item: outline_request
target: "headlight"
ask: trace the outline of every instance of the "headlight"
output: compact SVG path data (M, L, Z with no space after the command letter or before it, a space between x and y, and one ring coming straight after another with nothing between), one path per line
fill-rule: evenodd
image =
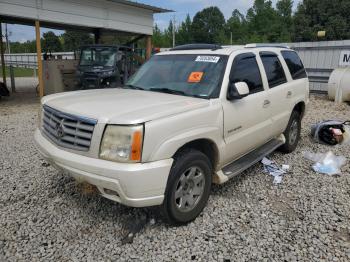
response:
M141 160L142 149L143 139L143 125L133 126L129 126L107 125L106 129L105 129L100 148L100 152L99 157L106 160L118 162L140 162Z
M105 76L109 76L113 74L115 72L113 71L106 71L102 72L102 75Z

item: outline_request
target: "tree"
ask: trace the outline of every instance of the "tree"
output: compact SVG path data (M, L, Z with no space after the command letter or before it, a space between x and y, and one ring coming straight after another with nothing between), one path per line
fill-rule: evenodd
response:
M23 43L17 42L11 42L11 53L35 53L36 51L36 44L35 40L29 41L29 40ZM6 45L3 46L6 47Z
M276 42L279 40L278 27L278 19L277 12L272 6L272 2L264 0L255 0L253 7L248 10L246 18L249 24L250 38L252 42Z
M350 37L350 1L346 0L334 0L330 1L326 0L303 0L303 2L299 4L294 17L295 31L294 40L308 41L317 39L317 31L324 30L326 31L326 40L335 40L346 39Z
M233 43L240 44L242 44L246 42L247 36L248 35L247 28L247 23L245 18L243 14L237 9L236 9L232 12L232 16L228 19L226 26L227 34L225 35L230 36L232 32L232 35Z
M74 51L79 49L83 45L89 45L94 43L94 40L91 34L79 31L68 30L62 35L63 41L64 52L65 51Z
M42 49L45 51L58 52L62 51L62 45L58 36L56 36L54 32L50 31L44 33L42 39Z
M293 5L293 1L291 0L279 0L276 5L277 13L279 17L279 30L278 30L280 35L279 40L281 42L290 42L292 37L293 26L292 9Z
M223 43L225 40L225 20L224 16L218 7L208 7L199 12L194 16L192 24L192 29L191 29L193 37L195 42L200 43Z
M164 44L168 47L172 47L173 45L173 33L174 27L172 19L171 21L170 19L169 24L167 29L165 29L164 34Z
M152 42L154 47L165 47L164 42L164 38L163 34L159 28L157 24L156 23L153 29L153 31Z
M176 37L176 44L179 45L188 44L193 42L192 29L192 22L190 17L188 13L185 20L185 21L182 22L177 32Z

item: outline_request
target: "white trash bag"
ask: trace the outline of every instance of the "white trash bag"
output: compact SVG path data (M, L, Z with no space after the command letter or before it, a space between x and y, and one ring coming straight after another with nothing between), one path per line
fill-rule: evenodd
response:
M315 172L330 175L341 174L341 167L346 164L346 158L343 156L338 156L334 155L334 153L330 151L326 153L314 153L310 152L306 151L308 152L303 152L303 156L307 159L312 161L316 163L312 166L312 167Z

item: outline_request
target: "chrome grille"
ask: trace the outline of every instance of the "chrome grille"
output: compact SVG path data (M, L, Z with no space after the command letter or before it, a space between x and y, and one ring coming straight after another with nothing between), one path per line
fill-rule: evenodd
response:
M97 122L96 120L88 118L76 116L64 113L45 105L43 107L43 114L42 129L45 135L56 144L63 147L75 150L84 151L88 151L90 147L94 128Z

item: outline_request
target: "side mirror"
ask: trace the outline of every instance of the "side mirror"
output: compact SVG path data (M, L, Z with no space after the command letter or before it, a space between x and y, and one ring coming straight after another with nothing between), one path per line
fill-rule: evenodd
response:
M233 83L232 81L229 85L227 96L227 99L231 101L232 100L241 99L249 95L249 88L246 82L239 82Z

